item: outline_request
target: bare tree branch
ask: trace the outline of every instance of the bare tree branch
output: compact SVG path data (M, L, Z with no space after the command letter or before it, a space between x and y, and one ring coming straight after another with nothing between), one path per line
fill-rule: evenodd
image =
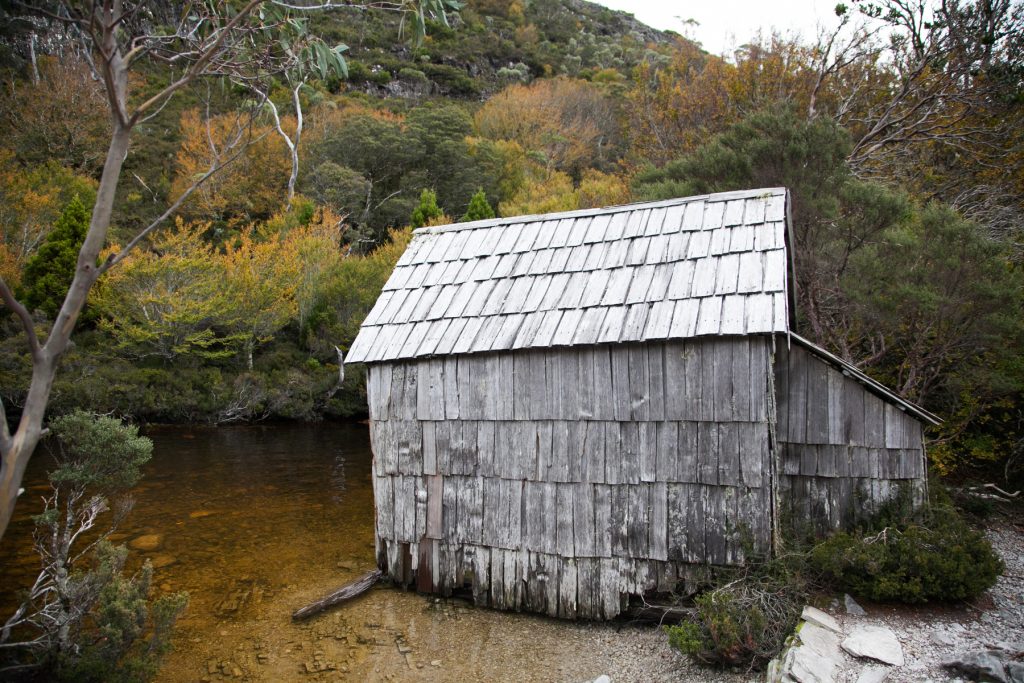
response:
M25 306L17 300L7 284L1 276L0 278L0 298L6 307L14 313L18 318L27 336L30 350L34 361L37 359L41 352L41 347L35 331L34 324L31 314Z

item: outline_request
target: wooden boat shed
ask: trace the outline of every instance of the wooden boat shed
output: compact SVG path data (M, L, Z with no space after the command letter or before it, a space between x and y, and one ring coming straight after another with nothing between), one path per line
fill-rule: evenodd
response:
M378 564L393 581L442 594L469 589L477 604L568 618L611 619L626 607L631 596L672 588L701 565L741 564L747 549L769 553L781 524L795 522L820 530L841 526L904 490L919 500L925 487L924 425L937 419L793 332L787 191L774 188L555 214L487 220L418 230L348 352L348 363L367 363Z

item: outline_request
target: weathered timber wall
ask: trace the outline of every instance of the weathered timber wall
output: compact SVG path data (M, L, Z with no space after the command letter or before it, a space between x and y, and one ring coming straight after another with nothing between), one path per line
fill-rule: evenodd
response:
M784 342L778 345L774 362L778 410L778 439L780 454L780 517L799 530L810 530L820 533L850 525L878 510L879 506L904 492L914 504L920 502L925 492L925 467L922 423L797 344L787 349Z
M542 612L566 618L610 618L619 613L629 595L670 588L696 564L733 564L743 560L743 542L748 539L757 551L765 551L770 540L769 419L770 337L749 337L454 356L413 362L370 365L368 379L377 517L378 561L393 579L444 594L469 586L478 604Z

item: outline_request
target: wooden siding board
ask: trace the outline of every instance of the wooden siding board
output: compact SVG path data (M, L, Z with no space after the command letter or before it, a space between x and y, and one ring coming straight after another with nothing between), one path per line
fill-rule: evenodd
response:
M718 485L719 467L719 434L718 425L712 421L697 422L697 481L703 484L712 485Z
M827 375L829 371L824 363L808 354L801 354L807 364L806 369L806 378L807 382L806 397L807 422L805 439L807 443L821 444L828 443L829 431L829 396Z

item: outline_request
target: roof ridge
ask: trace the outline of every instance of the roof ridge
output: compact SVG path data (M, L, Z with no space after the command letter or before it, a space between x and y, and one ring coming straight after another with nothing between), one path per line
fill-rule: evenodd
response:
M604 207L540 214L531 214L520 216L505 217L419 228L413 231L414 235L429 234L437 234L482 228L517 225L537 222L611 214L637 210L668 207L700 201L727 201L733 199L780 195L785 195L786 187L770 187L755 189L712 193L687 197L613 205Z

